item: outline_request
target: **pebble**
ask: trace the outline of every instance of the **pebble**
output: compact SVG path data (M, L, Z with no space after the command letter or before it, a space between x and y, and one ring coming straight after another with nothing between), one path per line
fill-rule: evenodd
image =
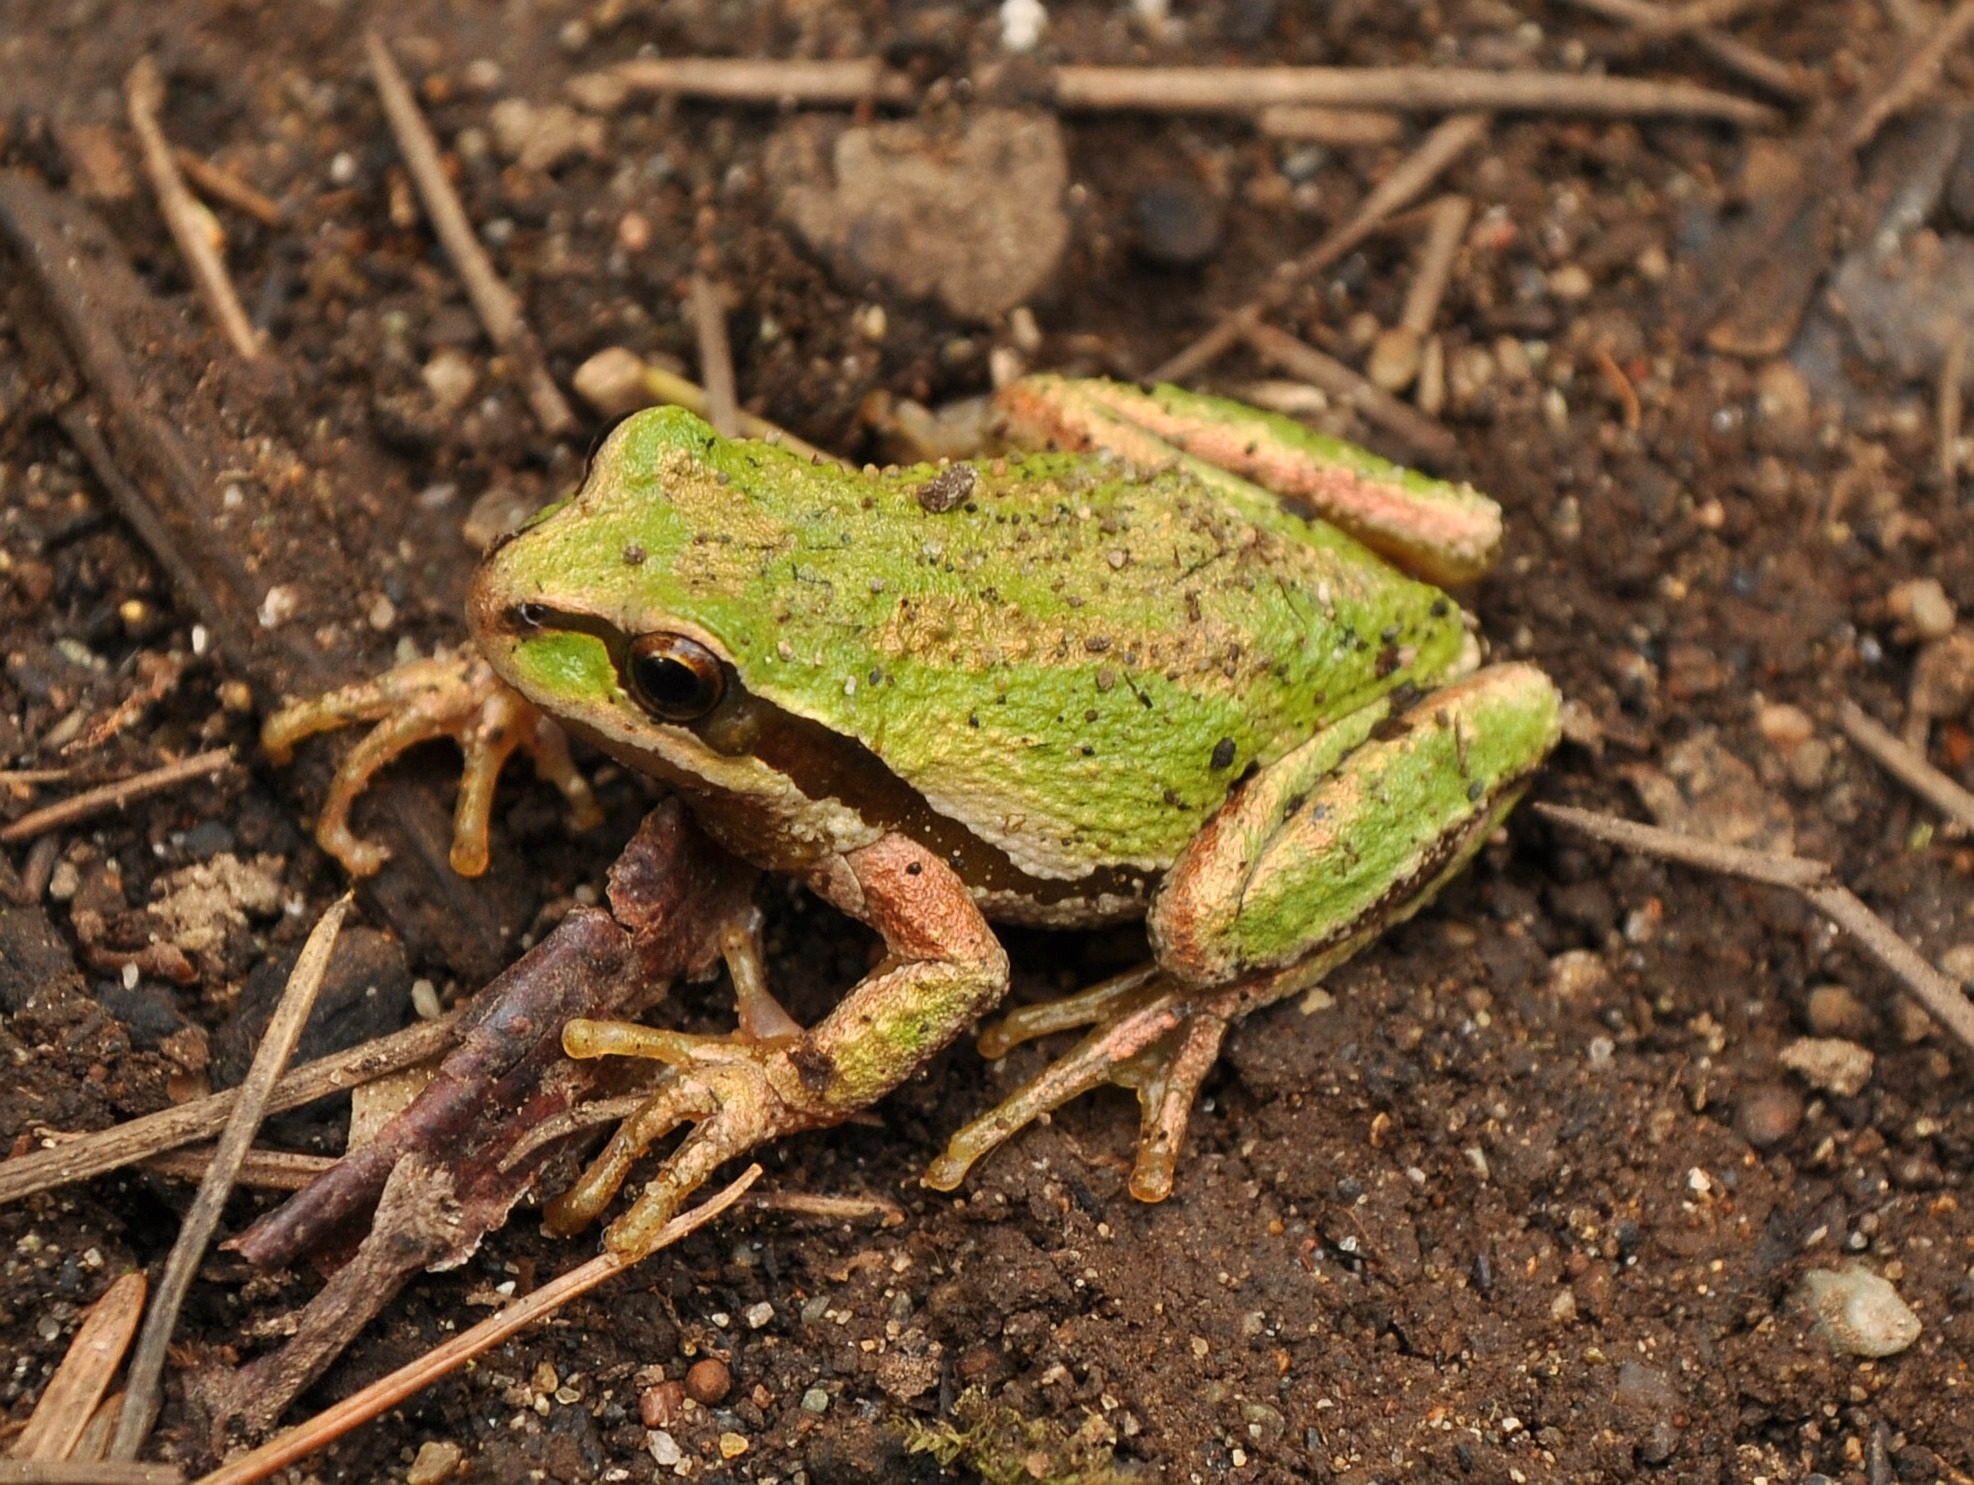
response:
M1852 1097L1862 1091L1871 1077L1875 1059L1868 1049L1854 1042L1838 1038L1809 1037L1797 1039L1782 1050L1778 1059L1783 1066L1797 1073L1814 1087L1844 1097Z
M850 292L866 296L873 278L908 298L936 298L962 319L990 321L1047 293L1072 234L1064 200L1071 176L1063 131L1053 118L1010 109L988 109L943 120L902 120L847 127L817 115L801 115L775 131L763 158L764 181L779 216L828 262L832 272Z
M771 1303L763 1301L750 1306L744 1313L743 1318L750 1329L761 1329L773 1320L776 1311Z
M638 1407L640 1420L647 1429L661 1429L676 1420L682 1410L685 1399L685 1387L677 1381L667 1380L648 1387L639 1395Z
M719 1451L723 1459L735 1459L745 1454L750 1447L749 1442L745 1437L735 1432L729 1431L720 1434L718 1442Z
M1047 26L1048 16L1046 9L1038 0L1003 0L999 14L1002 49L1011 53L1024 53L1033 49L1039 41Z
M1974 984L1974 942L1963 942L1951 946L1941 955L1939 966L1942 972L1966 984Z
M726 1363L715 1357L706 1357L696 1362L688 1369L684 1381L684 1392L695 1401L708 1406L717 1404L727 1396L731 1388L731 1373Z
M471 400L477 388L478 373L471 359L460 351L448 347L438 350L422 367L421 378L440 410L449 413L457 412Z
M662 1468L668 1468L679 1463L684 1456L682 1448L668 1431L654 1430L647 1434L646 1445L655 1462Z
M1771 361L1762 367L1756 376L1756 403L1758 412L1763 420L1785 435L1797 435L1807 430L1812 412L1812 395L1808 382L1797 369L1786 361Z
M420 1445L416 1456L405 1477L406 1485L434 1485L452 1476L457 1470L462 1458L462 1449L455 1443L428 1440Z
M819 1386L807 1388L801 1397L800 1406L805 1412L819 1416L827 1412L831 1400L826 1390Z
M1804 1274L1799 1294L1816 1318L1816 1331L1839 1353L1881 1359L1909 1348L1921 1333L1922 1323L1889 1281L1865 1268L1856 1266L1840 1270L1813 1269Z
M1590 275L1580 264L1571 263L1563 265L1552 272L1548 281L1549 290L1555 297L1567 301L1579 301L1588 297L1595 287Z
M1601 955L1591 950L1575 949L1560 953L1549 961L1549 984L1558 996L1566 1000L1580 1000L1601 987L1608 978L1608 969Z
M1766 742L1778 751L1787 752L1808 741L1816 734L1814 720L1801 708L1787 703L1772 703L1761 706L1756 717L1757 728Z
M1870 1010L1849 986L1838 983L1827 983L1813 988L1807 997L1806 1020L1809 1027L1817 1036L1846 1038L1857 1040L1869 1035L1874 1028L1874 1019Z
M1957 617L1955 607L1936 578L1916 578L1896 585L1888 595L1888 608L1895 619L1910 626L1916 637L1925 640L1942 639L1953 631Z
M1212 197L1196 183L1181 180L1155 183L1138 192L1132 203L1132 218L1136 231L1135 246L1140 255L1153 263L1173 267L1193 267L1211 260L1221 251L1225 227L1218 207Z
M1833 754L1830 744L1822 738L1811 738L1788 752L1784 761L1792 785L1805 792L1810 792L1820 788L1826 779Z
M1756 1150L1768 1150L1788 1139L1800 1126L1805 1110L1804 1099L1798 1090L1784 1083L1773 1082L1757 1085L1741 1098L1736 1108L1735 1129Z

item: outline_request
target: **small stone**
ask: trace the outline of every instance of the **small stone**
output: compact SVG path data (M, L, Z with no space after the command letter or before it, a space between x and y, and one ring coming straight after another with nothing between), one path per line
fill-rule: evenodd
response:
M1789 752L1785 760L1785 767L1793 786L1805 792L1811 792L1821 787L1826 780L1833 755L1831 745L1823 738L1811 738Z
M1735 1118L1735 1130L1755 1149L1765 1151L1781 1143L1795 1133L1801 1123L1805 1109L1804 1099L1796 1089L1784 1083L1760 1083L1742 1097L1737 1106Z
M1897 584L1888 594L1887 607L1894 618L1911 629L1914 635L1923 640L1941 639L1953 631L1957 617L1954 605L1937 579L1926 576Z
M420 1445L416 1456L405 1477L406 1485L436 1485L452 1476L457 1470L462 1458L462 1449L455 1443L429 1440Z
M1951 946L1940 956L1939 967L1942 972L1960 981L1965 985L1974 984L1974 942L1963 942Z
M1813 1086L1842 1097L1856 1096L1868 1084L1874 1065L1874 1056L1867 1048L1842 1038L1799 1038L1783 1049L1778 1059L1783 1066L1797 1073Z
M806 1389L800 1400L800 1406L805 1412L819 1416L826 1413L830 1404L830 1397L826 1390L819 1386Z
M1585 299L1593 292L1594 284L1588 271L1579 264L1571 263L1560 266L1550 274L1548 283L1550 291L1556 298L1573 302Z
M1608 969L1601 955L1591 950L1575 949L1558 954L1549 961L1549 984L1560 998L1573 1001L1582 999L1601 987L1608 978Z
M687 1396L704 1405L711 1406L721 1402L729 1393L732 1380L727 1364L715 1357L706 1357L694 1363L687 1371L684 1381L684 1390Z
M1132 203L1132 221L1136 231L1135 246L1140 256L1153 263L1170 267L1193 267L1212 260L1219 252L1224 238L1223 221L1217 202L1195 182L1180 180L1155 183L1138 192Z
M1889 1281L1863 1267L1855 1266L1841 1270L1812 1269L1803 1275L1799 1293L1815 1318L1817 1331L1838 1353L1873 1358L1892 1356L1909 1347L1921 1333L1922 1323Z
M774 1306L770 1302L762 1301L751 1306L744 1312L743 1319L750 1329L760 1329L772 1321L775 1314Z
M1762 705L1756 717L1757 729L1768 743L1780 752L1788 752L1815 736L1815 724L1807 712L1793 705L1780 703Z
M743 1436L735 1432L727 1431L720 1434L718 1442L719 1451L723 1459L732 1460L744 1455L750 1447L749 1441Z
M421 369L421 378L440 410L449 413L457 412L470 401L477 387L478 373L470 358L458 350L449 347L438 350Z
M639 1419L647 1429L659 1429L667 1426L679 1417L685 1400L685 1387L677 1380L666 1380L645 1388L638 1398Z
M964 319L992 320L1045 294L1072 236L1064 199L1071 181L1061 126L1051 116L992 108L955 116L848 126L815 114L799 116L776 131L763 156L763 180L779 214L828 262L834 275L853 293L866 294L874 277L905 297L934 297Z
M655 1462L662 1468L669 1468L678 1464L684 1456L682 1448L669 1432L662 1430L653 1430L647 1434L646 1445Z
M1001 47L1011 53L1024 53L1033 49L1039 41L1047 25L1048 15L1040 0L1003 0L1000 10Z
M1797 369L1786 361L1771 361L1762 367L1756 376L1756 409L1763 421L1785 436L1795 436L1807 431L1812 411L1812 394L1808 382Z
M1820 1037L1839 1037L1858 1040L1870 1035L1874 1028L1874 1018L1869 1008L1848 986L1837 982L1815 986L1807 997L1806 1020L1810 1030Z
M626 211L618 221L616 233L618 245L630 254L642 253L650 246L653 239L653 229L649 218L640 211Z

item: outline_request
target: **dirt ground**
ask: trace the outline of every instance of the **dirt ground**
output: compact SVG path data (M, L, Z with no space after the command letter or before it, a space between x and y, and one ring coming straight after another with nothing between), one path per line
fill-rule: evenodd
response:
M493 351L418 210L362 62L361 27L382 27L426 107L462 196L562 383L605 346L696 365L685 290L695 267L724 283L744 405L820 446L881 460L885 398L950 402L1012 365L1142 375L1343 221L1434 121L1361 145L1266 137L1238 116L1052 114L1018 72L989 97L950 80L1005 56L996 7L714 0L290 5L0 4L0 162L90 213L135 271L134 300L85 306L138 373L123 391L73 370L16 234L0 253L0 748L5 816L208 747L233 747L240 768L6 849L0 909L0 1154L127 1118L238 1080L288 960L342 878L305 835L335 742L279 774L255 750L260 709L462 635L458 601L481 539L576 480L602 414L556 438L530 412L522 358ZM1234 1032L1194 1121L1172 1199L1143 1206L1124 1188L1136 1113L1122 1093L1085 1098L988 1160L952 1199L915 1179L949 1133L1044 1065L1033 1046L994 1065L960 1045L863 1123L788 1142L766 1158L773 1188L891 1198L907 1215L892 1228L754 1213L728 1218L317 1455L292 1479L405 1479L423 1444L456 1445L458 1479L860 1481L941 1478L905 1441L968 1393L1054 1428L974 1467L1056 1479L1071 1451L1149 1480L1966 1481L1974 1471L1974 1062L1841 935L1788 896L1585 845L1524 810L1437 905L1334 977L1320 1006L1277 1008ZM1973 784L1974 529L1956 394L1974 309L1974 58L1956 49L1939 84L1856 154L1813 149L1938 17L1926 4L1820 0L1731 16L1726 38L1800 70L1812 93L1765 133L1689 119L1502 114L1435 186L1474 205L1437 317L1452 462L1507 508L1507 551L1469 601L1495 652L1541 663L1572 701L1569 734L1534 795L1824 859L1930 960L1974 978L1974 852L1838 731L1848 698ZM1763 95L1697 39L1647 41L1588 7L1461 0L1425 6L1210 0L1191 6L1053 3L1034 62L1594 67ZM361 901L360 960L303 1056L403 1025L419 980L452 1002L591 891L652 794L606 770L607 829L571 836L550 790L517 778L502 789L495 873L472 888L381 884ZM140 1168L0 1207L0 1436L32 1410L86 1308L120 1271L162 1264L191 1187ZM252 375L212 329L138 171L122 80L147 51L166 76L165 133L279 205L269 222L218 203L228 263L279 370ZM832 114L616 93L580 81L649 49L659 56L888 57L922 86L916 107ZM459 1270L416 1279L288 1417L347 1394L594 1249L546 1238L525 1210ZM211 1256L180 1325L158 1448L193 1472L216 1459L183 1407L183 1377L264 1351L320 1278ZM1426 219L1407 215L1298 289L1272 321L1358 368L1402 313ZM117 395L140 400L196 448L189 489L215 513L176 570L83 446ZM765 890L777 983L812 1017L867 964L869 937L802 894ZM1805 1274L1853 1265L1885 1278L1922 1326L1907 1349L1873 1360L1833 1348L1799 1302ZM980 154L1015 180L909 212L860 191L841 132L893 120L917 131L851 139L933 177ZM1010 933L1018 1000L1058 993L1132 961L1134 935ZM406 814L443 818L455 756L435 748L399 769ZM345 1115L326 1104L276 1122L267 1143L338 1150ZM1807 179L1755 274L1733 267L1750 223ZM732 1385L706 1404L652 1391L711 1355ZM664 1015L706 1029L730 1012L717 985L677 996ZM1318 421L1399 457L1414 451L1336 402ZM1241 349L1198 380L1237 393L1275 372ZM230 1234L275 1200L250 1192L227 1210ZM1754 328L1709 334L1726 301Z

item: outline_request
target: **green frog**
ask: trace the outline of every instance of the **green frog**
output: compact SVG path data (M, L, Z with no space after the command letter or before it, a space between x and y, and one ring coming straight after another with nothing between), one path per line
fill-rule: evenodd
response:
M1146 1201L1168 1195L1194 1096L1236 1019L1300 991L1429 901L1496 829L1558 738L1560 699L1550 679L1526 663L1483 664L1472 621L1443 589L1485 572L1501 540L1499 507L1468 486L1427 479L1276 415L1174 388L1034 376L996 395L1007 455L918 467L848 470L760 441L728 440L683 410L648 408L610 433L579 492L492 547L472 583L472 654L416 664L275 715L265 739L280 758L304 735L364 719L380 724L343 762L317 835L353 872L376 870L382 852L350 831L349 808L378 766L419 740L450 733L468 752L453 859L466 872L483 866L494 777L522 749L585 816L595 809L562 738L567 731L678 791L709 835L764 870L790 874L883 937L884 957L817 1025L800 1027L771 996L747 931L730 935L740 1025L732 1036L691 1035L624 1022L573 1021L563 1039L571 1056L632 1055L671 1067L549 1217L565 1231L598 1217L653 1143L693 1125L605 1239L618 1254L637 1256L719 1165L768 1139L836 1123L869 1107L996 1008L1008 985L1008 960L989 923L1079 926L1143 919L1150 962L1065 1000L1014 1010L980 1035L987 1056L1059 1030L1084 1037L1031 1083L957 1132L924 1178L942 1190L1034 1118L1105 1082L1133 1088L1143 1111L1130 1189Z

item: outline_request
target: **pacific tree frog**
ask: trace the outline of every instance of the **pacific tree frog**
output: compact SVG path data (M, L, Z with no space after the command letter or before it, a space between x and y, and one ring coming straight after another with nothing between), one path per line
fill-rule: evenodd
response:
M1179 390L1036 377L1003 389L997 407L1011 444L1049 451L935 467L849 472L761 442L727 440L676 408L636 413L608 437L581 491L488 552L469 605L477 659L418 664L272 717L265 736L277 758L305 734L367 718L381 725L345 760L317 833L353 871L375 870L382 856L348 831L348 808L375 769L417 740L450 733L468 750L454 861L469 871L484 863L488 804L501 762L523 746L583 813L592 807L558 729L674 786L714 838L763 869L792 874L881 934L889 953L819 1024L803 1030L767 994L750 951L736 956L740 1027L732 1037L693 1036L624 1023L572 1022L568 1053L661 1058L673 1069L550 1215L564 1229L599 1215L645 1149L686 1122L696 1125L605 1238L613 1250L636 1255L719 1164L769 1138L835 1123L875 1102L997 1005L1009 976L989 921L1071 926L1144 918L1151 963L1061 1002L1014 1011L981 1035L988 1055L1057 1029L1087 1028L1083 1041L1005 1103L961 1129L925 1177L941 1190L1031 1119L1108 1080L1135 1089L1144 1111L1131 1189L1149 1201L1167 1195L1192 1100L1234 1019L1311 986L1362 946L1427 903L1500 822L1558 738L1559 696L1548 678L1525 663L1483 666L1469 619L1440 588L1484 572L1500 540L1499 508L1469 488L1425 479L1267 413Z

